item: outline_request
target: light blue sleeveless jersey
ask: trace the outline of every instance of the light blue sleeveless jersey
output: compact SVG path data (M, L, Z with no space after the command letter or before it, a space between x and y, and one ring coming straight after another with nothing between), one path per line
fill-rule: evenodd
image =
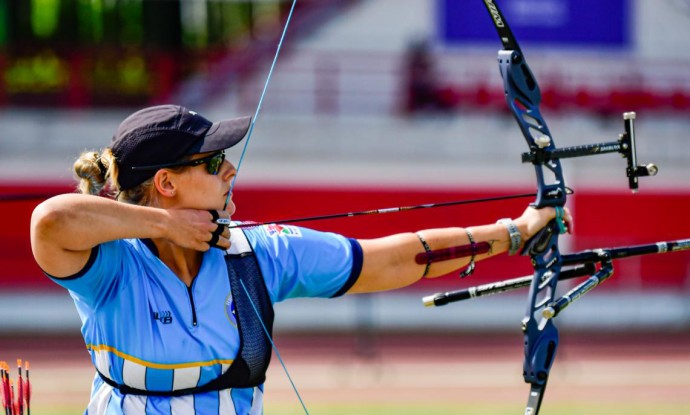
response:
M212 249L204 253L201 268L191 287L187 287L141 240L120 240L103 244L94 249L90 261L80 273L71 277L53 280L70 291L82 321L82 333L94 365L99 372L120 384L151 391L166 391L192 388L209 382L226 371L239 351L239 337L234 314L234 308L223 250ZM255 251L272 303L298 297L332 297L344 294L355 282L361 269L362 259L361 249L356 241L331 233L319 232L300 227L280 225L265 225L242 230L232 229L232 250L243 249ZM237 388L177 397L123 395L96 375L86 414L176 414L261 414L263 409L263 385L253 388Z

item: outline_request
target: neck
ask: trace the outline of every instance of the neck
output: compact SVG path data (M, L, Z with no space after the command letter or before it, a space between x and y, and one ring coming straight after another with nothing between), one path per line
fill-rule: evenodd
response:
M179 279L189 287L200 270L203 257L203 252L180 247L166 240L160 239L154 239L153 242L158 252L157 253L162 262L166 264Z

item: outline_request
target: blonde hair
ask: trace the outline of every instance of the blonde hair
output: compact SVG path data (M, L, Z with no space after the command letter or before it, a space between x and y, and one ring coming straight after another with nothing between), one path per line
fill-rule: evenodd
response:
M122 202L139 205L150 205L154 192L153 178L147 180L134 188L126 190L122 190L119 185L117 180L118 174L118 167L114 156L110 148L106 148L100 153L96 151L88 151L82 152L74 164L73 168L78 180L77 190L83 194L99 195L111 198Z

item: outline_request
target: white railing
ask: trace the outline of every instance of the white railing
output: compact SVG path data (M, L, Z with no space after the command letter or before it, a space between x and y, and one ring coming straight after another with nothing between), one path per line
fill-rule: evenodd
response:
M275 113L303 113L349 115L372 114L376 115L395 114L401 112L406 96L406 84L405 55L400 53L380 53L347 51L331 52L304 51L294 54L279 65L271 84L269 98L265 102L265 108ZM647 109L674 112L690 111L690 63L654 60L644 60L621 56L584 56L572 53L560 56L532 53L529 57L529 62L544 94L545 106L549 108L577 108L585 111L606 112L609 107L618 112L617 105L622 103ZM494 109L498 106L480 94L488 92L493 100L502 100L502 85L493 52L467 52L454 51L435 55L439 83L458 93L459 109ZM239 94L241 107L253 108L265 80L259 75L240 86Z

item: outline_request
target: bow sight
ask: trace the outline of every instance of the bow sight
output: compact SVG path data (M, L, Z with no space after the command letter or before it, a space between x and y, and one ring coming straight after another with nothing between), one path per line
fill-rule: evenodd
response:
M529 152L522 153L522 163L544 164L550 161L559 159L580 157L617 152L627 159L626 174L629 180L629 187L635 194L638 189L638 178L645 176L655 176L658 172L658 167L652 163L641 166L637 164L634 123L636 112L627 112L623 114L625 132L620 134L618 141L551 149L546 148L551 142L551 138L545 134L534 138L535 145L531 145Z

